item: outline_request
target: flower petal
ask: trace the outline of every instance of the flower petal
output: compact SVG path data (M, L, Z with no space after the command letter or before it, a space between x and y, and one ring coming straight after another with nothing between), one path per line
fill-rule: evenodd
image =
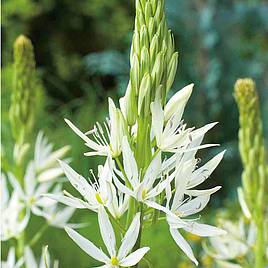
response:
M194 234L198 236L202 236L206 237L222 235L226 235L227 233L226 231L216 227L210 225L197 223L195 222L191 222L186 226L182 228L186 230L186 231Z
M129 255L125 258L120 261L120 266L125 267L133 266L137 264L150 249L149 247L144 247L135 251Z
M102 237L106 247L111 257L116 255L116 240L113 228L108 216L104 208L102 207L100 207L98 214L98 218L99 226L101 234Z
M74 242L84 251L90 256L95 259L101 262L105 262L109 261L109 258L98 248L91 242L72 229L67 227L65 229L67 233Z
M139 232L140 228L140 213L137 213L134 218L123 239L120 247L118 253L118 258L121 259L126 257L126 256L131 250L135 244L138 237Z
M198 261L197 261L189 244L188 243L179 232L177 229L170 228L170 232L173 238L176 243L181 249L190 259L191 260L196 264L194 265L198 265Z

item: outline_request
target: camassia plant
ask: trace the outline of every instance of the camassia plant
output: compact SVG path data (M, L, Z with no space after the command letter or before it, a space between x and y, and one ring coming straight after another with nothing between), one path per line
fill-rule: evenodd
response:
M23 267L30 268L37 267L47 268L53 266L49 266L49 260L45 261L43 256L38 267L32 251L31 250L40 239L49 226L60 228L64 228L74 212L74 208L60 208L56 202L43 196L46 192L61 193L61 187L60 179L63 173L56 160L64 157L69 150L69 146L65 146L57 150L53 150L53 144L49 143L43 132L39 132L34 143L32 139L34 118L36 113L35 108L35 63L32 43L26 36L19 36L16 40L14 46L14 85L10 110L10 121L14 140L13 153L12 157L8 157L3 146L1 153L1 159L6 164L1 166L1 225L0 238L2 243L10 247L6 262L1 259L1 267L12 268L17 267ZM30 238L26 232L28 226L33 215L45 218L45 222L38 232ZM58 267L57 261L53 267Z
M223 229L227 230L228 235L224 236L210 238L210 242L212 249L205 247L206 251L216 260L218 267L249 268L253 267L258 268L262 268L268 266L268 248L267 229L268 223L267 210L267 196L265 192L267 188L268 168L266 160L262 121L260 113L259 99L255 84L252 79L246 78L244 79L238 79L234 88L234 95L239 111L239 120L240 124L239 135L239 148L243 166L242 181L242 187L238 187L238 199L242 212L239 220L235 221L221 219L220 224Z
M132 42L130 57L130 78L125 95L119 101L120 109L109 97L109 118L102 124L97 122L91 131L81 132L71 121L65 120L70 127L84 142L89 149L84 156L101 156L105 158L104 165L99 166L97 174L91 172L89 180L72 169L67 163L60 161L61 166L66 176L75 189L80 193L81 197L76 197L65 191L64 195L48 194L47 196L68 206L80 209L88 209L97 213L100 232L107 249L106 253L71 228L65 228L68 234L80 248L93 258L102 263L102 267L125 267L136 266L148 251L148 247L141 245L141 240L144 229L163 220L167 222L171 236L183 252L197 265L198 263L190 246L182 235L181 230L200 236L214 236L226 234L222 229L199 222L199 212L203 210L209 201L212 194L219 190L220 186L209 189L195 189L210 176L222 159L224 152L218 154L206 163L200 166L196 154L198 150L217 145L215 144L202 144L203 136L217 123L211 123L200 128L188 127L182 118L185 107L193 89L193 84L188 85L179 91L167 101L167 97L173 82L177 67L178 53L174 51L174 41L171 31L168 30L165 17L163 0L137 0L135 26Z

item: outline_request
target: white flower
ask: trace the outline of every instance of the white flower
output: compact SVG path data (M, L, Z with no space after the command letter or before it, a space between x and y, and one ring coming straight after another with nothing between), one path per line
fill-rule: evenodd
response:
M135 244L139 234L140 224L140 215L141 214L137 213L132 222L123 239L118 251L116 247L116 240L114 231L107 214L103 208L99 209L98 217L100 230L103 240L109 254L107 255L90 241L86 239L75 231L69 228L66 228L67 233L80 248L85 251L88 255L97 260L105 264L105 265L99 267L107 268L124 267L128 267L136 265L143 257L147 253L149 249L148 247L144 247L130 253L133 248Z
M75 197L71 195L65 191L65 195L54 195L48 194L46 196L64 204L76 208L86 208L96 212L98 211L99 207L106 206L114 216L120 217L127 209L128 199L121 194L117 196L116 190L112 184L112 175L110 171L109 164L109 158L103 167L99 165L98 181L92 171L93 181L87 180L82 176L75 171L67 164L61 161L60 160L60 164L66 176L72 185L82 196L84 200Z
M115 174L113 174L114 182L118 189L124 193L133 197L139 201L144 203L149 206L162 210L166 208L161 206L154 202L154 198L157 196L166 188L167 180L159 180L155 186L155 183L158 178L158 175L161 168L161 152L158 152L154 158L151 162L146 171L142 179L133 153L130 147L126 137L124 137L122 146L123 158L124 169L126 177L114 167ZM118 175L121 180L125 181L125 185L117 178Z
M54 205L56 202L43 196L43 194L47 193L54 183L50 181L38 183L35 176L35 172L34 163L30 162L27 167L26 172L24 178L24 190L21 186L18 181L13 174L9 173L9 180L18 196L21 201L24 202L26 208L29 208L32 212L34 214L38 216L43 216L43 212L42 209L46 207ZM60 192L60 185L57 185L54 189L54 193Z
M31 249L27 246L25 249L24 254L24 259L25 267L28 268L51 268L49 267L58 268L59 266L58 261L54 261L53 266L50 259L50 256L47 250L47 247L43 247L42 252L42 254L39 263L37 262Z
M116 157L121 154L121 142L124 135L126 135L126 123L122 113L120 109L116 108L114 102L109 97L109 115L110 119L108 122L108 124L104 123L104 130L102 126L97 122L93 129L85 133L81 132L76 126L67 119L65 119L66 122L75 133L81 138L85 141L85 145L94 151L85 153L86 156L92 156L96 155L105 156L110 156ZM94 137L91 139L86 135L90 134Z
M23 203L20 202L19 197L17 192L13 192L10 196L6 182L6 178L5 178L4 174L1 174L1 229L0 231L1 241L5 241L13 237L17 237L25 228L27 225L29 220L30 214L27 209L23 218L21 218L21 213L25 210Z
M184 90L191 91L191 87L186 88L182 90L183 91L182 98L178 98L180 91L172 98L170 100L167 104L164 111L163 110L160 101L156 101L151 103L152 120L152 127L153 133L156 139L157 146L161 151L166 152L180 153L185 152L191 150L205 148L217 145L215 144L208 144L196 147L197 148L189 148L191 144L194 144L196 140L203 136L207 131L213 127L217 123L212 123L205 126L199 129L193 130L195 128L186 128L186 125L181 118L187 101L190 93L186 94L187 98L185 100L185 96Z
M43 132L39 132L37 136L34 153L34 168L36 173L36 177L35 179L41 182L48 181L52 180L57 178L63 174L62 170L58 165L57 160L63 158L69 150L71 146L65 146L55 151L53 151L53 146L44 135Z
M216 236L225 234L226 232L216 227L205 224L196 223L197 219L190 219L186 217L196 214L205 208L210 199L210 195L222 188L218 186L211 189L203 190L193 190L192 188L202 183L214 170L222 159L224 151L222 152L201 167L195 170L197 160L194 158L187 160L182 155L177 162L176 168L173 174L172 179L175 177L175 192L172 200L172 195L170 185L166 188L167 194L167 205L173 214L167 213L167 221L170 227L170 232L173 238L178 245L193 262L197 265L198 263L189 244L187 242L177 230L181 228L188 232L192 233L199 236Z
M1 268L17 268L21 267L23 263L23 259L21 258L17 263L16 260L15 248L13 247L11 247L8 252L7 260L5 261L1 261Z
M257 231L255 226L252 222L249 225L245 224L243 219L241 219L236 223L226 220L221 220L220 224L223 229L227 231L227 235L223 236L216 237L212 237L209 239L210 243L210 247L206 247L204 248L207 254L214 258L219 266L223 268L225 267L243 268L239 264L235 263L237 260L241 260L243 258L247 258L249 253L253 251L253 248L256 241L256 237Z

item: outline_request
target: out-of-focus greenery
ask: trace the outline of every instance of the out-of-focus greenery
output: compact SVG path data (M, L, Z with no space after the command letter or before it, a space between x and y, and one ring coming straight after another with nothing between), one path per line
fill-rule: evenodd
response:
M125 91L129 69L128 57L134 20L134 1L120 0L5 0L2 4L2 34L3 40L2 57L2 140L8 156L11 142L8 115L9 102L12 85L12 46L15 39L19 34L26 34L34 44L39 77L46 91L46 96L42 97L46 110L39 113L36 129L42 128L58 146L70 144L72 148L73 167L86 176L90 168L95 168L103 159L89 158L81 156L86 149L81 140L64 124L63 117L69 118L84 130L89 130L95 122L104 120L107 113L107 96L118 97ZM201 126L212 121L220 122L206 139L210 142L220 142L227 151L226 157L207 184L223 186L223 190L212 198L212 206L216 207L223 206L225 200L231 200L236 192L236 187L240 182L241 167L237 145L238 114L232 94L234 81L240 77L252 77L258 85L263 113L265 132L267 138L268 90L268 1L209 0L205 1L195 0L166 0L166 13L169 25L174 34L179 56L179 67L175 83L173 87L174 91L191 82L195 82L195 89L186 110L185 118L189 125ZM144 237L153 249L148 256L153 262L153 267L191 267L189 263L179 264L179 260L186 260L168 234L165 224L152 228ZM47 232L44 243L49 244L50 252L60 260L60 267L91 267L96 264L71 241L63 231ZM90 226L80 231L94 241L99 240L96 218L91 212L77 212L76 221L90 221ZM205 150L199 155L205 160L209 158L220 148ZM33 223L33 232L40 222Z

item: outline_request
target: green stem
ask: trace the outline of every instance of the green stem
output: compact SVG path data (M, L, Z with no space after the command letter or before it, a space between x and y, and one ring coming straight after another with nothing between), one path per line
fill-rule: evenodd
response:
M257 231L256 245L255 252L255 268L262 268L264 267L265 255L265 238L264 229L265 227L264 220L261 215L256 223Z
M43 235L45 231L46 231L49 226L50 225L44 225L35 235L30 241L29 243L28 243L30 247L34 246L39 240Z

